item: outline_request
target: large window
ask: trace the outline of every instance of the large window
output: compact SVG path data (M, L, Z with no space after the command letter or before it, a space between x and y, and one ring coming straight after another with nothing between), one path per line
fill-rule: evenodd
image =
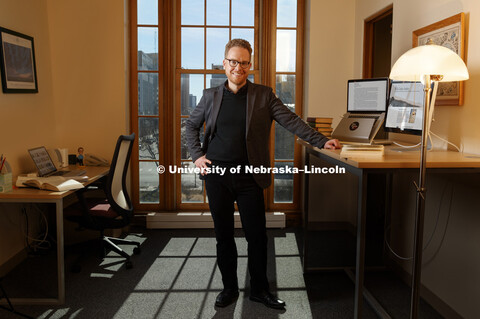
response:
M301 18L303 1L291 0L184 0L178 1L134 0L131 7L132 32L131 51L136 53L136 60L132 63L131 110L132 129L138 134L138 145L133 154L133 168L134 202L137 209L188 210L207 210L208 204L204 184L195 174L184 173L168 174L168 166L185 167L194 167L186 145L185 124L192 111L200 100L204 89L223 84L226 78L223 68L224 46L232 38L244 38L252 44L253 51L250 81L271 86L283 102L293 111L301 115L301 66ZM267 209L298 210L299 177L286 174L274 176L273 185L266 193ZM295 137L278 124L272 127L271 153L272 166L293 166L299 164L300 148L295 143ZM167 172L163 174L156 172L160 165L164 166Z

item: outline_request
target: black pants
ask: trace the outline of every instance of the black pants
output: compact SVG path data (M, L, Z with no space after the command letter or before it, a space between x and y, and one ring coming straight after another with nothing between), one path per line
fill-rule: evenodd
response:
M222 176L217 174L209 174L206 178L206 187L209 204L214 223L217 245L217 261L222 277L224 288L229 289L238 289L237 268L237 250L234 238L234 202L237 202L243 228L248 245L248 268L250 276L250 286L253 293L268 289L268 282L266 274L267 268L267 243L265 211L263 189L257 185L250 173L230 174L228 168L226 174Z

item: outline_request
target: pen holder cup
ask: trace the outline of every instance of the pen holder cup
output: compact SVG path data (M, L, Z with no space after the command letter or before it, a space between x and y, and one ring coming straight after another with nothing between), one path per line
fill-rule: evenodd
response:
M0 193L3 193L8 192L12 190L12 171L10 166L8 162L4 160L4 164L0 172Z
M12 173L10 172L6 172L8 173L1 173L0 176L0 193L3 193L8 192L12 190Z

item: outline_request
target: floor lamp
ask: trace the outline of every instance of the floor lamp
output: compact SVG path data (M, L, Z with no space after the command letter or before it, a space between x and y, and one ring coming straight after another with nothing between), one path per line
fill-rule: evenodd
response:
M411 299L410 318L418 318L419 294L421 279L423 241L424 218L426 191L425 185L426 171L426 155L427 139L429 134L430 122L430 106L431 85L432 81L436 82L443 81L461 81L469 79L468 71L464 62L456 53L445 47L434 45L430 39L427 44L413 48L406 52L397 60L392 69L389 77L394 80L407 81L421 81L424 86L424 106L420 155L420 172L418 185L415 183L417 193L416 202L415 230L411 290L412 288Z

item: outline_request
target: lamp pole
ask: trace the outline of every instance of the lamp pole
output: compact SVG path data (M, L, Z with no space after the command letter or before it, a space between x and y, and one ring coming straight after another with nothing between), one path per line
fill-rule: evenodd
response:
M469 78L468 70L463 60L454 52L447 48L433 44L433 41L429 40L426 45L416 47L405 52L396 62L392 68L390 75L393 80L412 81L418 81L419 76L423 77L424 91L424 107L422 129L422 135L420 155L420 173L418 186L414 181L417 193L416 200L416 209L412 272L410 318L414 319L418 318L418 312L420 296L423 244L424 218L425 211L426 189L425 185L426 175L426 160L427 140L429 135L431 115L430 113L431 101L430 97L432 93L431 85L432 81L435 83L443 80L448 81L463 81Z
M430 97L432 89L431 88L431 79L440 80L441 76L424 75L424 106L422 130L422 135L420 155L420 165L419 184L414 183L416 187L417 194L416 201L417 206L416 208L415 231L412 273L411 292L411 299L410 318L414 319L418 318L418 313L420 293L422 262L423 244L424 220L426 192L425 182L426 174L426 162L427 144L429 124Z

